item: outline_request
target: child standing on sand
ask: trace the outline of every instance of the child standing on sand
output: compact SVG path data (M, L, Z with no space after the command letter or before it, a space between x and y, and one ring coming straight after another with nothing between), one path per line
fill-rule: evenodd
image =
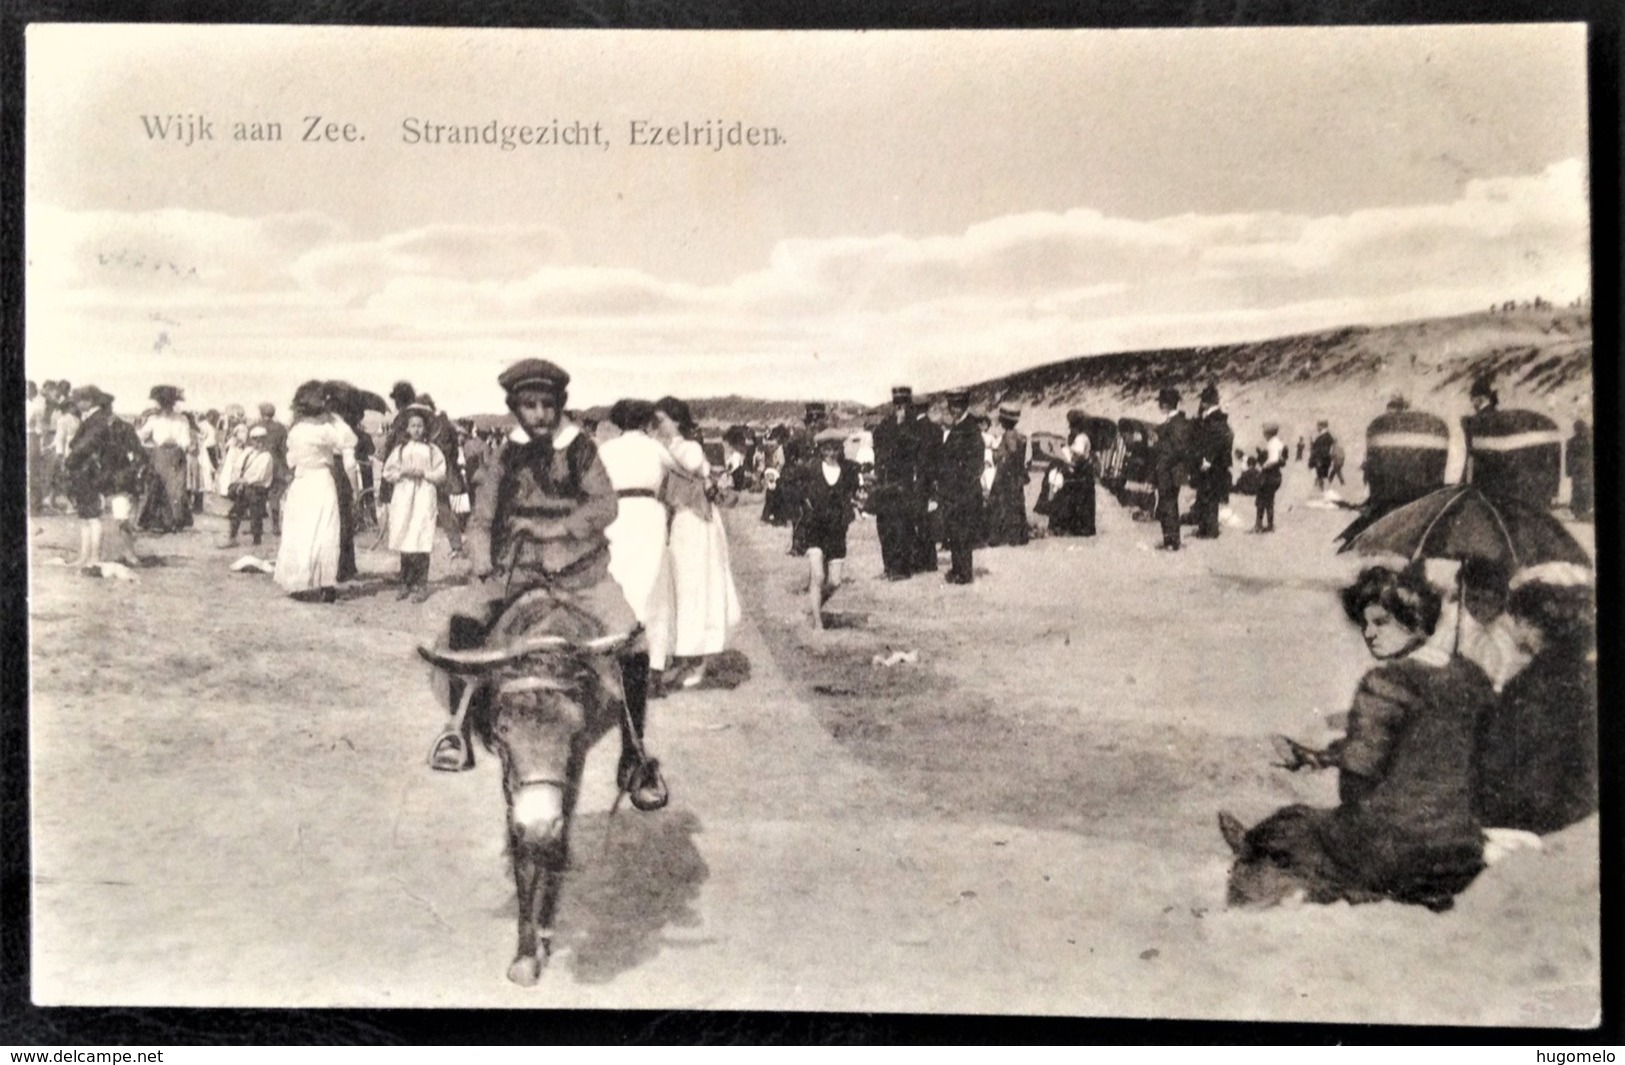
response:
M397 598L423 602L428 598L427 579L438 519L438 492L448 475L446 459L440 449L426 442L430 413L425 409L410 405L406 410L405 438L386 458L382 477L392 486L389 504L389 547L400 553L402 586Z
M273 473L273 457L268 449L269 440L267 429L256 427L247 432L248 449L242 455L240 467L232 471L232 481L229 488L232 505L228 518L227 546L234 546L241 524L246 520L249 524L252 542L256 547L262 543L264 521L267 514L267 504Z

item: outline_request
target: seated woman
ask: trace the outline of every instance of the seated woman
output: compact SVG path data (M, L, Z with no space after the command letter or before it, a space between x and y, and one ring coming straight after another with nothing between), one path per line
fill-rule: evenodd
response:
M1288 769L1338 767L1340 805L1330 810L1290 806L1246 834L1252 851L1298 871L1312 884L1311 901L1370 901L1381 897L1446 910L1483 867L1483 834L1473 811L1473 748L1475 728L1494 698L1488 679L1476 665L1427 644L1441 612L1441 599L1416 565L1401 571L1370 567L1341 596L1346 615L1360 627L1370 654L1380 663L1362 678L1351 705L1347 734L1320 752L1281 738Z
M1478 732L1476 810L1485 826L1518 829L1541 834L1558 831L1597 810L1598 759L1597 738L1598 697L1595 660L1594 601L1587 574L1543 574L1538 567L1514 578L1506 606L1511 632L1521 651L1531 656L1527 664L1504 684L1499 699L1482 718ZM1548 582L1547 575L1563 582Z

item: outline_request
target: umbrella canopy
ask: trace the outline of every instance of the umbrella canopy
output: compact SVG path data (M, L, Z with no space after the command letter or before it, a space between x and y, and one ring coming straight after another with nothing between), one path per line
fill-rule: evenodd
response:
M330 409L352 424L360 421L365 413L370 410L383 414L389 413L389 406L384 398L375 393L355 387L347 382L334 380L324 383Z
M1386 514L1348 539L1341 550L1368 554L1400 555L1413 561L1426 558L1496 562L1509 572L1536 565L1559 562L1591 567L1592 561L1582 546L1548 510L1516 498L1490 497L1471 485L1457 485L1440 489Z

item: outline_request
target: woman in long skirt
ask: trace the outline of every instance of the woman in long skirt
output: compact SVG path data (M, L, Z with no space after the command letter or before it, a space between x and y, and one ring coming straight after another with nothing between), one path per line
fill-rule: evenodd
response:
M651 671L663 672L669 664L674 633L675 590L668 550L669 514L660 492L675 462L667 448L647 434L655 415L654 405L644 400L623 399L610 408L609 419L621 434L598 444L599 456L619 497L617 517L605 532L610 544L609 569L647 633Z
M338 458L353 476L356 436L343 421L327 412L322 383L313 381L302 384L295 394L292 407L295 419L286 436L286 456L293 477L284 497L281 536L275 571L275 582L298 600L335 602L338 578L340 517L338 495L332 471L333 459Z
M672 647L673 658L687 661L677 683L686 688L698 686L704 679L709 657L723 651L742 613L731 571L726 531L707 493L711 469L696 438L697 430L686 404L670 396L657 401L654 423L656 437L667 446L675 465L668 479L668 501L673 508L668 538L676 594Z
M186 415L176 410L177 403L185 397L183 391L175 386L159 385L151 390L150 397L157 405L157 410L146 418L139 431L141 442L148 447L154 476L149 485L149 496L142 515L148 528L159 533L175 532L193 525L190 489L188 483L188 455L194 452L196 444L191 422Z
M1063 453L1048 472L1045 487L1049 530L1052 536L1094 536L1096 531L1095 496L1095 473L1091 442L1082 419L1069 414L1069 442Z

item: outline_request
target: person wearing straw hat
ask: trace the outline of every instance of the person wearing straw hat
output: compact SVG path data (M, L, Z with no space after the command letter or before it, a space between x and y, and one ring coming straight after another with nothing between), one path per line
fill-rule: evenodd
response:
M1028 543L1029 534L1025 504L1026 485L1030 479L1028 468L1028 440L1016 427L1021 416L1021 408L1007 401L998 407L998 426L990 431L995 441L993 449L994 475L987 499L987 546L1021 546Z
M977 422L969 410L969 391L961 389L946 393L948 425L935 465L935 491L942 522L943 542L950 554L950 570L945 579L951 584L968 585L974 581L973 549L982 538L983 504L980 481L984 463L985 445Z

